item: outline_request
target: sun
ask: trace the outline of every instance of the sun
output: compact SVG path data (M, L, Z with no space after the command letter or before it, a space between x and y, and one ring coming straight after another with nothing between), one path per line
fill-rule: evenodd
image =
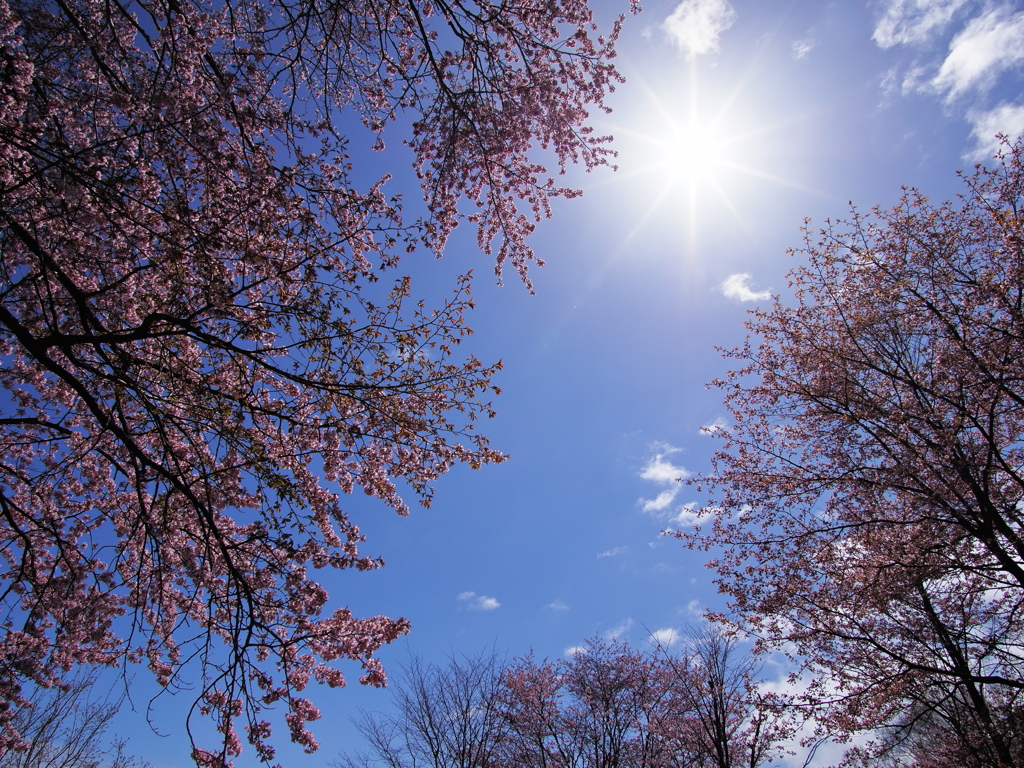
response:
M688 74L654 88L638 74L631 79L647 97L634 100L624 116L609 128L617 137L623 139L619 180L630 185L646 202L645 211L627 236L628 241L658 213L669 211L669 226L685 228L691 245L696 242L698 226L722 226L726 219L744 230L750 229L740 200L749 199L751 181L804 188L795 181L769 173L762 167L785 132L786 123L769 123L753 105L741 82L723 92L699 87L696 66L692 63Z
M726 163L728 142L714 126L691 119L687 123L677 127L669 138L661 141L664 153L663 163L666 173L677 180L690 181L712 181L716 173Z

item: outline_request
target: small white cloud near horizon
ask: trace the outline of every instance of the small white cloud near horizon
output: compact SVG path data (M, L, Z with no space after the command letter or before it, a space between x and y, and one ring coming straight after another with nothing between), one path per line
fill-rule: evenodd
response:
M471 591L466 591L459 594L457 599L461 602L465 603L467 608L471 610L488 611L494 610L500 607L500 602L495 598L484 595L479 595Z
M564 649L564 655L569 657L574 656L578 654L584 654L588 653L588 647L581 645L576 645L574 646L570 646Z
M731 275L722 282L720 287L724 296L731 299L742 302L759 301L766 301L771 298L770 290L758 291L753 291L749 284L752 278L752 274L744 272Z
M630 631L634 624L634 620L631 618L627 618L619 624L604 633L605 639L613 641L617 640Z
M951 42L948 55L930 84L934 90L945 93L946 101L954 99L969 90L984 91L993 86L999 74L1024 62L1024 12L1011 13L1007 7L996 7L971 21Z
M640 473L642 479L655 483L664 487L655 498L651 499L642 498L638 500L644 512L656 514L663 512L670 506L680 491L681 486L680 481L689 477L691 473L683 467L674 465L667 457L680 450L668 445L658 445L658 451L643 467Z
M719 52L719 36L736 21L736 12L727 0L682 0L671 14L662 24L662 28L672 41L687 58L692 60L701 55Z
M676 644L682 639L682 634L677 630L671 627L659 629L651 633L648 639L651 644L657 647L664 648L668 648Z
M886 49L901 44L923 43L940 33L951 23L957 11L966 4L968 0L888 0L886 9L876 26L872 38L880 48Z
M545 606L549 610L555 611L562 612L570 610L570 606L560 599L557 599Z

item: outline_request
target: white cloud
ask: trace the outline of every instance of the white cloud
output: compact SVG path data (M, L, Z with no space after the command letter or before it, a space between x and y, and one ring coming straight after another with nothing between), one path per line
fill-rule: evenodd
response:
M726 297L740 302L757 301L765 301L771 298L771 293L767 290L754 292L748 284L752 277L750 273L738 273L729 276L721 284L722 293Z
M623 622L604 633L605 638L609 640L617 640L629 631L633 627L634 623L633 618L626 618Z
M564 654L567 656L574 656L578 654L586 654L588 651L588 647L580 645L570 646L564 649Z
M639 502L645 512L657 513L661 512L670 506L678 494L681 487L679 481L691 475L684 467L674 465L667 457L679 450L671 446L662 445L659 452L646 463L640 473L640 478L666 487L653 499L640 499Z
M990 87L1000 73L1017 65L1024 61L1024 12L1012 13L1006 7L997 7L974 19L951 41L949 53L931 84L935 89L946 93L947 99L952 99L970 89L984 90Z
M726 419L719 417L710 423L699 428L699 433L703 435L712 435L727 426Z
M682 528L694 526L700 521L700 517L696 510L697 506L696 502L691 502L682 506L671 522L676 526Z
M598 559L602 558L613 557L626 552L630 549L626 546L620 546L597 554Z
M971 114L969 118L973 125L972 134L975 140L975 148L967 155L968 159L982 162L991 158L1001 146L996 134L1005 135L1012 141L1024 131L1024 105L1003 104L987 112Z
M972 125L972 145L965 149L964 160L987 161L999 147L994 135L1001 132L1013 140L1024 127L1024 107L1009 103L997 104L989 95L994 88L1004 82L1012 86L1024 68L1024 6L1016 0L873 0L880 12L874 35L875 42L883 49L906 43L917 45L912 60L894 65L885 75L881 83L884 101L893 96L924 93L936 96L949 112L967 120Z
M930 71L928 67L919 65L914 65L908 69L901 82L901 90L902 94L907 94L926 90L930 85Z
M678 492L678 486L661 492L656 498L645 500L641 499L643 512L660 512L670 505L674 500Z
M719 51L719 35L733 25L737 15L727 0L682 0L672 13L662 24L663 29L684 55L691 59L697 56Z
M864 747L877 737L877 732L861 731L845 741L836 741L830 737L820 738L815 732L815 721L809 718L779 744L798 760L783 760L783 765L801 765L817 768L842 764L852 747ZM813 679L805 673L794 678L791 674L792 668L778 652L768 659L767 670L774 670L774 675L757 683L756 688L760 693L798 701L806 695ZM825 681L825 695L841 695L834 681Z
M803 59L816 46L816 41L812 39L800 39L792 42L791 46L794 58Z
M661 446L662 450L649 460L640 473L641 478L660 484L670 484L689 477L689 473L685 468L674 465L665 457L675 453L680 449L669 446Z
M469 609L473 610L488 611L494 610L500 607L500 602L495 598L484 595L479 595L474 592L467 591L458 594L458 600L465 603Z
M703 605L697 600L695 599L688 602L685 608L686 614L693 617L703 618L704 610Z
M677 630L673 628L661 628L650 634L649 642L653 645L663 648L667 648L676 644L682 637L681 633Z
M934 35L939 34L950 24L958 10L966 4L968 0L887 0L885 11L874 29L873 39L880 48L888 48L900 44L923 43Z
M899 66L893 66L887 70L880 81L880 85L883 96L888 97L900 94L901 90Z
M570 610L570 606L561 600L557 599L545 607L550 610L561 612Z

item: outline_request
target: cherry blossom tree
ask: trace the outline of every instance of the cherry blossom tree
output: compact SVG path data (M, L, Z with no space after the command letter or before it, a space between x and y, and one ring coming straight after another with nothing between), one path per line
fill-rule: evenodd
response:
M977 727L974 706L959 700L956 695L952 695L943 703L941 714L930 707L916 706L899 726L887 730L884 738L872 753L854 755L851 764L874 768L983 768L1006 765L993 751L985 732ZM990 701L989 705L1004 743L1014 761L1011 765L1019 765L1024 758L1024 714L1017 695Z
M531 655L515 660L505 673L506 707L510 735L503 743L503 766L528 765L541 768L649 768L666 764L665 739L653 726L663 713L662 706L668 693L658 660L651 654L640 652L622 643L590 639L565 660L537 662Z
M477 467L502 458L473 427L490 412L493 366L458 354L471 304L468 275L436 306L419 301L400 261L421 247L440 256L453 229L464 218L476 227L480 249L524 276L533 254L525 240L554 197L578 194L555 183L533 153L546 148L557 166L605 164L609 150L584 122L619 78L610 62L619 25L598 37L585 0L528 0L522 3L371 0L344 3L273 0L0 0L0 540L0 699L21 706L26 685L53 686L75 665L145 663L165 689L198 686L193 714L208 716L219 730L218 747L193 752L200 765L222 765L250 741L262 761L274 759L267 708L281 707L292 739L311 752L317 745L306 725L320 714L303 692L311 684L344 685L339 660L359 662L364 684L385 683L374 652L409 629L403 619L358 618L330 598L315 570L374 569L383 562L358 550L363 537L344 509L343 496L360 490L405 515L404 491L429 503L432 481L458 461ZM369 179L349 155L349 142L368 133L378 149L395 130L408 141L424 197L422 212L409 215L378 170ZM0 708L0 751L24 746L10 708Z
M775 696L760 691L760 666L757 658L741 650L736 637L723 635L715 625L705 624L687 631L683 647L677 652L658 646L657 656L668 693L660 705L653 729L665 742L663 764L685 768L758 768L771 763L785 753L784 743L793 735L793 721L779 706Z
M713 471L693 482L711 493L702 514L711 529L681 534L697 547L720 548L713 562L737 624L760 638L761 648L788 650L809 688L793 698L828 734L839 735L889 727L906 739L919 726L942 730L950 747L981 756L984 765L1013 765L1019 755L1016 730L1004 727L1024 687L1021 616L1024 609L1024 345L1024 217L1024 146L1008 145L992 166L964 176L966 191L956 203L934 204L915 190L906 190L898 206L828 223L817 239L808 231L801 264L790 273L791 303L778 296L771 308L753 313L747 344L727 354L738 367L718 383L732 412L732 426L715 433L724 443L713 459Z

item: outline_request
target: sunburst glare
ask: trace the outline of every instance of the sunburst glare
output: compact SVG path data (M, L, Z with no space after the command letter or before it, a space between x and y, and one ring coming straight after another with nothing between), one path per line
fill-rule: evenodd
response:
M628 241L668 204L679 214L673 217L673 226L682 220L692 252L695 246L699 219L713 207L724 208L734 223L745 230L749 229L737 200L745 194L744 179L756 178L785 186L804 188L796 181L775 175L760 167L782 126L758 119L750 105L743 102L743 81L725 94L704 98L699 87L696 64L690 63L685 81L674 89L654 88L638 75L633 79L647 97L626 113L633 125L614 125L614 133L630 142L631 146L623 148L620 181L642 177L651 191L650 201L628 237Z
M721 138L712 125L700 123L694 114L685 124L681 125L667 141L662 142L665 152L664 160L665 170L678 179L697 180L712 177L724 157L725 142Z

